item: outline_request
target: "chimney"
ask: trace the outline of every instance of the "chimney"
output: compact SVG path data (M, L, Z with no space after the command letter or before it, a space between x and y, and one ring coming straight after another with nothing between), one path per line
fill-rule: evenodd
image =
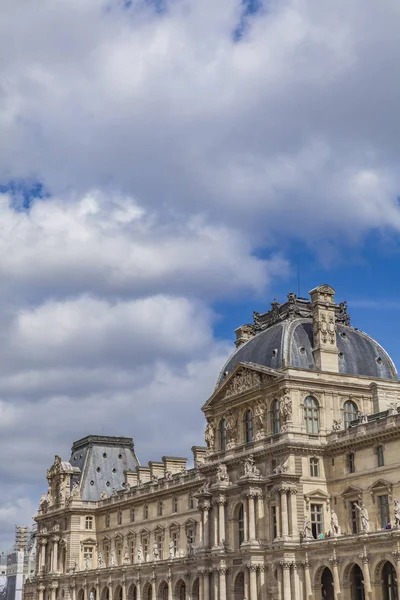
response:
M331 287L327 285L322 285L310 291L313 322L313 350L316 367L322 371L339 372L338 355L338 350L336 340L335 306L334 299L335 290Z

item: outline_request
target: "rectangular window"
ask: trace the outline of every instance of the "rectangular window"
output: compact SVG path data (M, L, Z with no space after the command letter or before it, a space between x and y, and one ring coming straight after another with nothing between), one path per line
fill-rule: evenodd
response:
M275 539L278 537L277 518L277 508L276 506L272 506L271 508L272 528L273 535L273 539Z
M389 499L388 495L381 495L383 496L378 496L378 501L380 520L381 528L385 528L388 523L390 523Z
M135 561L135 543L134 539L131 539L130 542L130 555L131 563L133 564Z
M110 527L110 515L108 512L105 516L105 527L108 528Z
M93 528L93 517L89 516L86 517L85 526L87 530L92 530Z
M195 544L195 531L193 527L189 527L187 530L187 542L189 546L190 547Z
M118 514L118 525L121 525L122 523L122 511L119 511Z
M162 534L158 534L156 537L157 548L159 553L159 559L162 560L163 560L163 538Z
M377 461L378 467L380 467L384 466L384 450L383 446L378 446L377 449Z
M311 524L313 537L316 539L323 533L323 504L311 504Z
M174 552L175 556L178 556L179 549L178 547L179 535L177 531L173 531L171 537L174 544Z
M109 566L110 564L110 547L108 544L104 544L104 550L105 562L106 566Z
M162 516L163 512L163 502L160 500L158 503L158 516Z
M144 506L143 513L143 517L144 519L148 519L148 513L149 515L148 506L146 503Z
M173 498L173 503L172 510L174 513L178 512L178 498L176 497Z
M355 471L355 457L354 453L351 453L347 455L347 464L348 472L350 473L354 473Z
M92 567L93 561L92 563L93 557L93 547L84 546L84 554L85 568L91 569Z
M120 542L118 542L116 546L116 553L117 563L118 565L122 565L122 543Z
M142 544L145 560L147 560L147 556L149 552L149 540L147 536L144 536L142 539Z
M310 457L310 476L313 477L319 477L319 459L317 458L312 457L311 459Z
M360 532L359 521L359 511L356 507L355 505L358 505L357 502L351 502L350 507L350 511L351 529L353 534L357 534Z
M135 521L135 509L133 508L131 508L130 515L130 521L133 522Z

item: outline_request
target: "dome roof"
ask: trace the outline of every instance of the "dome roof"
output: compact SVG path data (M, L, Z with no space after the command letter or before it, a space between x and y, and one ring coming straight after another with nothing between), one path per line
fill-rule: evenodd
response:
M304 299L298 298L293 294L288 295L289 302L283 305L273 302L271 311L262 315L254 312L254 325L246 325L236 330L238 348L228 360L220 373L217 383L218 386L239 362L258 364L278 370L289 367L311 370L318 370L315 361L313 349L313 319L310 302ZM338 352L339 373L350 375L364 376L375 379L397 380L398 376L394 363L382 347L373 339L365 333L350 326L350 320L345 302L335 306L336 312L336 340Z

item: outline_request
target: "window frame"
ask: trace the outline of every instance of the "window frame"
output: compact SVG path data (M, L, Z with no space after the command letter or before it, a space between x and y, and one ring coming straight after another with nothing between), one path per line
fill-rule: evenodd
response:
M241 503L238 510L237 522L238 532L238 537L239 549L241 545L245 540L245 530L244 511L244 507L243 503Z
M310 457L309 462L310 473L310 477L320 477L320 467L319 462L320 462L318 457Z
M355 473L356 468L355 467L355 453L353 452L351 452L346 455L346 463L348 474Z
M174 513L178 513L178 498L175 494L172 499L172 512Z
M303 418L306 431L308 435L319 435L320 431L320 406L318 401L313 395L309 395L304 399L303 406Z
M377 465L378 467L382 467L385 466L384 453L384 447L383 445L379 445L376 449L377 453Z
M93 516L89 516L89 515L85 517L85 529L88 530L93 530L93 525L94 521ZM90 525L90 526L87 525L91 524Z
M312 532L314 539L318 539L320 534L323 533L324 524L323 513L324 505L320 503L310 503L310 516L311 526Z
M279 435L281 431L280 416L280 407L279 400L275 398L272 402L272 434L275 435Z
M348 400L344 403L343 408L343 421L344 429L347 429L352 421L354 421L357 417L358 411L359 413L358 408L356 404L352 401Z
M105 528L110 528L111 518L111 516L109 512L108 511L105 515Z
M223 416L220 420L218 428L219 442L219 447L220 451L225 452L227 447L227 434L226 427L227 423L225 418Z
M245 411L244 418L244 440L246 444L250 444L253 443L253 414L250 408Z
M381 529L385 529L387 524L391 522L390 517L390 511L389 494L381 494L377 496L379 513L379 518ZM381 501L385 498L385 502Z
M161 500L159 500L157 504L157 514L158 516L162 516L163 514L163 501Z

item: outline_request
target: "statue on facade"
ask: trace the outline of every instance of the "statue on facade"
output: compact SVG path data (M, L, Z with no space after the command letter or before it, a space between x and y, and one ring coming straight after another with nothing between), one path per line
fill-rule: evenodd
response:
M254 411L254 418L256 426L256 439L258 439L264 435L264 429L265 425L264 424L266 407L262 401L259 401L256 405Z
M218 465L216 478L218 483L230 483L226 465L222 463Z
M282 463L278 465L273 469L275 474L282 474L286 473L288 469L289 459L290 458L286 458L286 460Z
M342 429L342 420L340 420L334 419L333 422L332 427L332 431L338 431Z
M157 542L155 541L153 545L153 554L154 560L159 560L159 551Z
M175 549L175 544L173 540L172 539L169 543L169 555L170 559L175 558L176 554Z
M303 532L303 538L306 539L313 539L312 530L311 521L307 518L304 523Z
M210 482L206 480L205 480L200 488L199 487L198 494L210 493L209 490L210 486Z
M118 496L118 493L116 489L114 487L112 490L111 496L114 497Z
M95 595L92 589L89 594L89 600L95 600Z
M215 442L215 432L214 427L212 421L208 420L207 425L205 431L205 439L208 451L210 451L210 452L214 450Z
M90 556L86 555L85 558L85 569L87 570L91 569L91 560Z
M167 481L171 481L173 479L173 475L171 471L170 470L166 470L165 475L165 480Z
M394 499L394 524L397 528L398 527L400 526L400 501L396 499Z
M143 552L143 548L142 545L139 545L137 553L138 563L141 564L143 563L144 556Z
M398 413L398 408L397 403L393 402L389 404L388 409L388 416L396 416Z
M245 458L244 463L244 477L248 477L250 476L255 477L259 477L260 473L259 469L255 466L254 456L255 455L251 454L249 456Z
M75 482L72 487L70 495L71 500L72 499L81 497L80 496L80 488L78 483L76 482Z
M108 497L106 492L105 491L101 491L103 492L100 492L100 500L104 500L108 498L106 497Z
M116 566L116 562L115 551L113 551L115 550L111 551L111 567Z
M103 568L104 565L102 553L100 552L98 552L98 566L99 568Z
M332 533L334 536L341 535L341 530L336 512L333 510L331 510L331 529Z
M131 486L129 482L126 482L124 486L126 492L130 492L131 488Z
M158 484L158 476L154 474L151 479L153 484L155 485Z
M228 448L232 448L235 444L237 438L238 430L238 416L237 412L230 410L227 415L226 420L226 424L227 446Z
M361 523L362 529L365 532L369 532L370 528L369 517L367 509L363 503L362 503L360 507L357 503L354 503L354 507L360 512Z

